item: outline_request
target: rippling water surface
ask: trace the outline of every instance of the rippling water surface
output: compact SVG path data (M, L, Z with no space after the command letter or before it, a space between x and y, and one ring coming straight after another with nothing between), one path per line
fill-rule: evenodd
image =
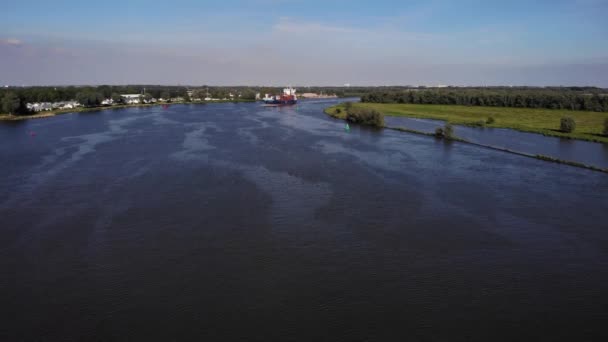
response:
M292 108L268 108L255 104L174 105L165 110L159 107L85 113L0 125L0 219L0 304L0 341L149 340L176 341L195 340L426 340L601 340L608 337L604 326L608 318L608 176L600 173L394 131L353 127L346 133L342 122L326 117L321 110L336 101L306 101Z
M570 139L546 136L533 133L528 133L509 129L482 127L484 128L454 125L454 134L469 141L536 155L539 154L563 160L576 162L608 169L608 144L599 143ZM446 122L439 120L412 118L403 116L397 117L387 116L385 120L388 127L405 127L424 132L434 132L437 127L444 127Z

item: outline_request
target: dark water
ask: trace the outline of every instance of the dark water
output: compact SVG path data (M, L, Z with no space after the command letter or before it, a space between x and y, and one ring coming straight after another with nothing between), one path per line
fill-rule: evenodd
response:
M356 127L346 134L342 122L327 118L321 111L333 101L308 101L295 108L265 108L255 104L175 105L164 111L161 107L85 113L0 126L0 153L3 176L0 180L0 304L0 341L165 341L214 340L389 341L605 340L608 336L608 178L605 174L492 151L458 143L447 144L428 137Z
M531 154L540 154L564 160L573 161L608 169L608 144L596 143L577 140L543 136L539 134L527 133L508 129L492 128L481 128L462 126L454 126L454 131L457 136L473 142L500 147ZM436 128L445 126L445 121L402 117L385 117L386 125L392 127L404 127L425 132L434 132Z

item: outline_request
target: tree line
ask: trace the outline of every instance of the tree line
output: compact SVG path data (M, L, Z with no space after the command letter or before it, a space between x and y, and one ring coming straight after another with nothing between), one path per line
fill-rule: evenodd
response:
M24 103L55 102L77 100L81 95L91 99L90 103L98 102L95 98L111 99L120 100L116 97L122 94L137 94L148 95L154 98L175 98L180 97L186 99L188 95L188 90L192 91L193 97L203 99L207 97L219 99L229 98L231 93L241 99L254 100L256 94L278 94L282 92L283 87L253 86L183 86L148 85L101 85L97 86L42 86L20 87L0 88L0 99L10 92ZM331 94L335 94L341 97L358 97L379 89L405 89L401 87L389 87L385 88L369 87L298 87L299 93L309 92Z
M0 96L8 92L14 93L18 97L27 103L42 102L54 102L76 100L78 94L95 94L105 99L111 98L117 94L142 94L147 93L156 98L160 98L162 93L165 93L172 97L178 97L186 95L188 88L181 86L140 85L113 86L107 85L102 85L98 86L71 86L53 87L45 86L19 87L3 88L0 92Z
M313 87L297 87L300 94L306 92L333 94L343 97L361 97L362 102L432 104L531 108L540 108L597 111L608 111L608 90L592 87L461 87L435 88L404 86L379 86L327 87L315 86ZM99 86L43 86L0 88L0 113L28 114L25 104L39 102L54 102L76 100L86 106L97 106L105 99L113 99L116 104L122 101L120 94L142 94L143 99L155 98L160 99L181 98L189 102L188 90L192 92L192 98L201 99L209 97L217 99L230 99L230 94L241 100L254 100L256 94L279 94L283 87L237 86L199 86L195 87L155 85L101 85Z
M560 109L604 112L608 112L608 95L603 89L591 88L518 88L514 89L508 88L437 88L435 89L411 89L403 91L375 91L362 96L361 102L382 103L431 104L477 106L528 108Z
M0 88L0 113L6 114L25 115L32 113L27 107L27 103L52 102L70 101L74 100L86 107L93 107L100 106L105 99L112 99L115 104L122 104L124 100L120 94L141 94L141 100L162 99L168 100L178 98L190 103L189 91L192 90L193 97L203 99L207 97L223 99L232 94L237 98L245 100L254 100L256 95L255 89L247 87L201 87L193 88L182 86L145 85L134 85L118 86L102 85L100 86L59 86L55 87L45 86L21 87ZM267 91L273 92L279 89L266 88Z

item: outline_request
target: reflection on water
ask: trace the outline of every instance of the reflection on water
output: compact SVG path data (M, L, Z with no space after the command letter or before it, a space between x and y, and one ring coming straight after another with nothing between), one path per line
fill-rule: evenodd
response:
M345 132L343 122L324 115L322 109L338 101L303 101L295 107L269 108L254 104L173 105L168 109L153 107L70 115L0 126L0 160L4 168L0 183L0 271L0 301L3 311L0 340L250 340L262 335L264 340L518 340L545 339L592 340L603 334L606 318L608 271L607 195L608 179L604 174L456 143L451 144L424 136L356 126ZM492 144L548 149L552 143L523 139L504 130L475 130L457 126L456 133L470 139L491 139ZM550 148L579 156L578 146L560 143ZM432 123L415 119L404 126L433 130Z

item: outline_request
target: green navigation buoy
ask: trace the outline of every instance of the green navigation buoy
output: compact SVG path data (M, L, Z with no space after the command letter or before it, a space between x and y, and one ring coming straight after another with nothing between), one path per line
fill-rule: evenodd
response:
M346 123L345 126L345 131L349 131L350 129L350 127L348 123Z

